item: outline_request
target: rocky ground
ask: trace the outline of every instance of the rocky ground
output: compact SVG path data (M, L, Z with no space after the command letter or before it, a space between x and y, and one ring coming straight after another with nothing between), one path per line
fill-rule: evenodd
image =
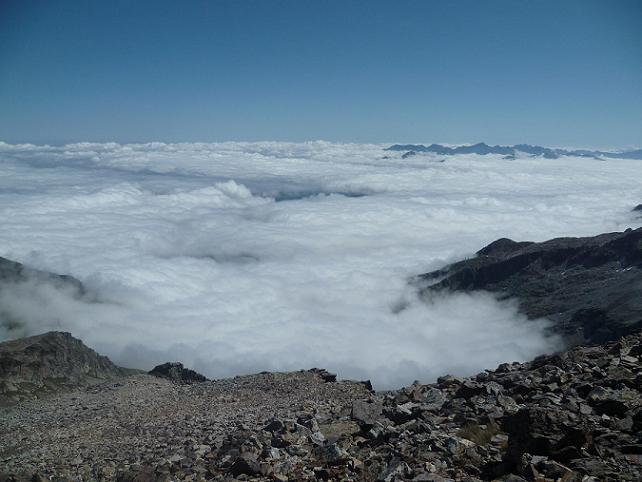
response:
M223 380L200 382L175 376L171 379L139 374L25 402L3 409L0 419L0 480L118 480L122 481L185 480L391 480L442 481L452 480L563 481L642 480L642 410L640 357L642 353L642 334L635 334L603 346L579 347L557 355L540 357L528 363L508 363L465 380L446 375L433 384L412 386L388 393L372 393L365 382L335 381L332 375L320 370L285 373L266 373Z

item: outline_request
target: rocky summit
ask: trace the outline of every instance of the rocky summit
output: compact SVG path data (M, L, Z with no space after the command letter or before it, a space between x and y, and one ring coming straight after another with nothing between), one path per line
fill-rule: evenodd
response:
M184 367L182 363L178 362L168 362L155 367L148 373L151 375L167 379L176 383L198 383L207 381L207 378L193 370Z
M95 383L108 379L118 378L137 371L116 366L106 357L100 355L86 346L79 340L64 332L50 332L45 334L0 343L0 406L32 399L62 390Z
M506 363L467 379L445 375L432 384L418 384L386 393L372 393L368 382L336 381L333 375L318 369L289 373L265 373L222 380L181 383L143 373L122 375L118 378L31 399L2 409L0 420L0 481L162 481L249 480L444 481L466 480L590 482L642 479L642 372L640 368L642 334L633 334L604 345L583 347L521 363ZM54 335L73 344L73 337Z
M422 275L416 279L424 299L430 300L436 293L446 290L463 291L483 290L495 293L501 298L517 298L522 311L530 318L545 317L554 322L553 330L563 336L568 343L602 343L642 329L642 228L590 237L578 238L559 238L540 243L518 242L508 239L499 239L477 252L477 256L451 265L443 269Z

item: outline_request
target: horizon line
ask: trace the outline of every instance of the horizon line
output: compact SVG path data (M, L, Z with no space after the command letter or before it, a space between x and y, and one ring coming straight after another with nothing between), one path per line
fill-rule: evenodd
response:
M35 143L31 142L9 142L0 138L0 145L16 146L26 146L59 148L69 146L88 144L97 145L108 145L113 144L123 146L142 146L155 144L164 145L194 145L203 144L207 145L226 144L263 144L267 143L296 144L304 144L323 143L339 145L362 145L383 146L404 145L429 146L433 144L448 147L474 146L482 144L492 147L513 147L519 145L527 145L552 149L571 150L584 150L622 153L631 151L642 150L642 144L631 144L626 147L606 147L566 146L552 145L526 142L506 143L489 143L485 141L467 142L461 142L407 141L369 142L347 141L335 141L326 139L288 140L267 139L249 140L234 140L168 141L157 140L143 141L119 141L115 140L103 141L84 140L80 141Z

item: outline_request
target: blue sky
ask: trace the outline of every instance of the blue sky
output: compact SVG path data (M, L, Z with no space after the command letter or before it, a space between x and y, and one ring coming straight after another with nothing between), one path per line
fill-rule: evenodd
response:
M9 142L60 143L85 140L130 142L163 141L284 140L320 139L361 142L444 142L535 143L558 146L629 147L642 145L642 1L521 1L266 1L64 1L0 0L0 139Z

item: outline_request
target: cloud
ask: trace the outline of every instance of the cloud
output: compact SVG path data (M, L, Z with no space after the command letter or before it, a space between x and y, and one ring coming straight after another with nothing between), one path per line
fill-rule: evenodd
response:
M510 360L523 360L558 347L558 340L545 336L546 321L526 321L511 303L498 302L488 294L447 296L428 305L417 300L406 279L472 253L498 237L538 240L564 235L588 235L638 225L629 212L642 198L636 161L601 161L573 158L504 160L490 156L451 156L443 163L389 156L380 145L335 144L320 142L290 143L149 144L133 145L83 143L58 147L0 144L0 216L0 255L43 269L79 277L102 302L92 304L40 286L34 299L3 292L1 302L28 322L31 330L67 329L118 362L145 368L169 359L179 359L213 377L265 370L287 370L321 366L338 372L343 377L371 378L379 389L433 378L447 372L468 374Z

